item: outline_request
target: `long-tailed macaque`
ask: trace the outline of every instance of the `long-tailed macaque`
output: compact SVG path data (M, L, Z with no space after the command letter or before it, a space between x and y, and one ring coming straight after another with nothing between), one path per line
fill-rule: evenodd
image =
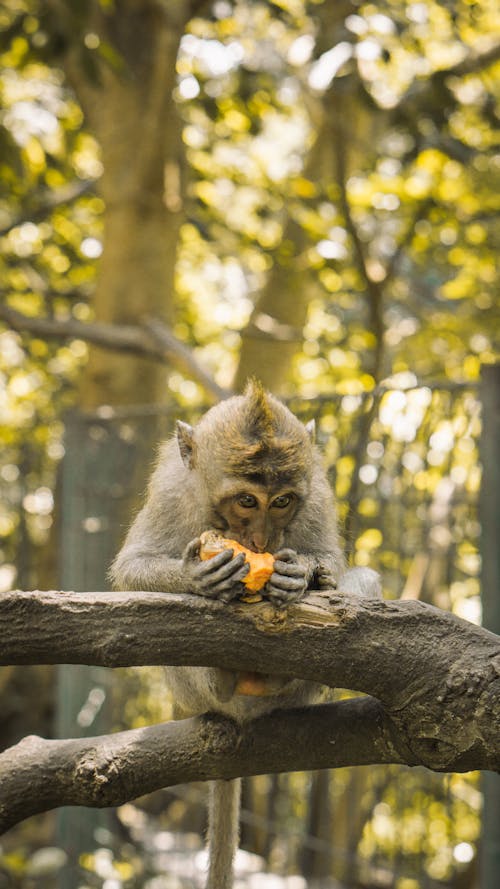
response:
M110 571L115 589L191 593L230 602L244 592L243 582L249 567L242 552L234 557L229 549L204 562L199 559L200 536L206 529L216 529L254 551L274 553L274 570L262 593L279 608L302 599L308 589L336 588L359 595L379 596L378 575L369 569L346 570L339 539L333 498L318 452L313 443L314 427L304 425L281 403L258 384L250 382L244 395L232 397L210 409L194 428L178 421L176 437L163 446L148 488L146 504L138 514ZM167 677L176 702L186 714L219 711L241 721L276 708L299 706L318 698L319 685L292 678L266 676L264 664L261 696L241 694L245 675L216 668L192 667L167 667ZM240 780L212 782L209 810L210 863L207 889L230 889L232 882L232 861L238 838Z

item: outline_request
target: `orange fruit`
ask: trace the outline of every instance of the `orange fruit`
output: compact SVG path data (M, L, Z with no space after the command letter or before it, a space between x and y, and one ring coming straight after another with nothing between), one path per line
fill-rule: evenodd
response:
M250 565L250 570L243 582L246 588L252 593L256 593L263 588L273 572L274 558L271 553L257 553L248 549L233 539L223 537L216 531L206 531L201 536L200 558L206 561L225 549L232 549L235 556L242 551L245 555L245 559ZM249 602L261 601L262 596L243 596L242 601Z

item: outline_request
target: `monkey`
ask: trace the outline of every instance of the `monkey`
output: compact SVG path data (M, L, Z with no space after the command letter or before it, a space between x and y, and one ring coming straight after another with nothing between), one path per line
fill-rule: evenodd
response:
M115 590L144 590L194 594L230 603L242 595L249 566L244 555L226 549L207 561L199 560L200 536L206 529L215 529L249 549L274 554L273 571L261 594L279 609L301 600L310 589L335 589L361 596L380 596L380 585L377 573L364 567L346 570L333 495L314 440L314 423L302 424L286 406L263 388L259 382L251 379L242 395L234 395L209 409L194 427L177 420L175 436L162 446L148 486L146 502L135 519L109 572ZM243 674L217 668L175 666L164 668L176 705L186 715L217 711L241 722L275 709L299 706L320 700L321 685L291 677L261 675L264 692L258 696L239 693ZM211 782L209 805L209 868L207 889L232 889L232 860L238 844L240 779Z

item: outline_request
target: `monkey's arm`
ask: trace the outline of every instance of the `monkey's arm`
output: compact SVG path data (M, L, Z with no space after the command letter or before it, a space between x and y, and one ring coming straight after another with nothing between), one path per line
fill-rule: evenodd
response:
M188 579L183 569L183 559L177 559L148 550L138 544L125 545L112 564L109 574L114 589L123 590L136 590L186 593L190 591Z
M225 550L205 563L198 558L200 540L196 537L186 548L180 560L145 550L137 545L125 545L118 555L110 570L110 575L115 589L128 590L162 591L172 593L192 593L211 598L218 598L229 601L244 591L243 581L250 567L245 561L244 554L239 554L232 559L232 550Z
M184 511L177 499L177 492L160 490L156 494L151 483L152 492L146 504L136 517L128 533L123 546L113 562L109 574L114 589L129 590L161 591L171 593L192 593L209 597L229 600L244 591L242 583L250 567L244 563L244 555L239 555L232 559L232 551L227 550L207 562L200 561L199 554L200 541L198 536L193 539L193 534L203 529L203 516Z

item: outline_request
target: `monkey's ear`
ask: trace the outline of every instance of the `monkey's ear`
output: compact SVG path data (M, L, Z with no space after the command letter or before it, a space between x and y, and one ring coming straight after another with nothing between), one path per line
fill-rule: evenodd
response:
M306 433L307 432L312 443L316 442L315 441L316 435L316 424L314 418L305 424Z
M194 431L193 427L186 423L181 421L176 421L176 436L179 449L182 459L186 467L190 469L193 467L193 435Z

